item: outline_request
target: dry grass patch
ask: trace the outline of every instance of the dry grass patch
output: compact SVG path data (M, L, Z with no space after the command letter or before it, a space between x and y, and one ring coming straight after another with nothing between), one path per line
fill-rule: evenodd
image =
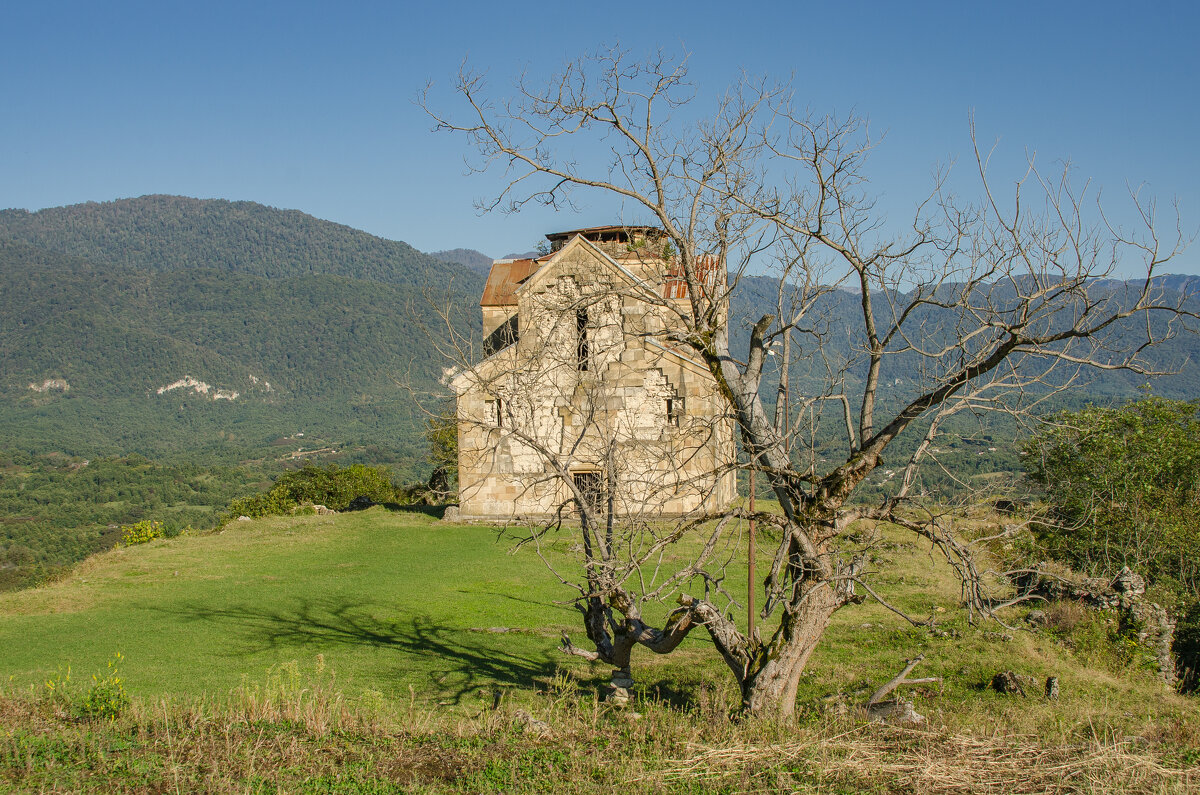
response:
M761 768L776 769L780 786L795 786L799 791L856 788L860 791L911 793L1187 793L1200 788L1200 768L1171 765L1136 741L1107 741L1097 737L1078 745L1048 746L1034 736L980 738L968 735L880 726L859 726L830 736L830 727L793 743L760 746L731 744L720 747L695 747L691 756L676 761L655 774L669 780L706 780L715 784L743 778L747 769Z
M114 721L76 721L40 699L0 697L0 789L22 792L288 792L292 793L519 792L608 793L620 790L647 792L1046 793L1186 793L1200 790L1200 766L1186 754L1197 738L1194 724L1162 722L1159 736L1125 737L1120 726L1096 723L1089 733L1069 741L1000 731L990 735L941 728L903 729L842 718L796 726L762 719L731 724L717 702L687 710L645 701L636 712L603 704L564 681L530 700L464 716L411 704L365 704L333 692L310 694L287 690L242 691L229 700L141 705Z

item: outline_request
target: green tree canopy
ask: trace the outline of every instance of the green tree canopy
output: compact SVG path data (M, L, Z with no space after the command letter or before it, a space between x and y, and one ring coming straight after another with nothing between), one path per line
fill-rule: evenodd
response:
M1038 526L1038 535L1050 554L1092 573L1111 573L1125 564L1190 601L1200 598L1200 472L1200 404L1148 396L1119 408L1088 407L1082 410L1062 412L1050 418L1044 429L1025 444L1026 467L1031 479L1042 487L1050 504L1050 521Z

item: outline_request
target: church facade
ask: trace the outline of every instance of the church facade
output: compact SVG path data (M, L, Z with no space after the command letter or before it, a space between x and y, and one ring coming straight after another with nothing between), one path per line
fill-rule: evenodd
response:
M581 499L614 516L655 518L723 508L736 496L736 456L732 425L711 372L672 338L690 310L685 281L672 277L673 257L659 230L652 227L611 227L581 229L548 235L550 253L534 259L498 260L493 263L481 302L483 317L483 359L452 377L457 399L459 455L459 516L465 520L512 521L574 515Z

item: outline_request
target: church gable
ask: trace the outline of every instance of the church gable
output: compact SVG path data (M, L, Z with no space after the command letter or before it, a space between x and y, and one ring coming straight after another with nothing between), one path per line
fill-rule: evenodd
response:
M671 264L646 228L603 227L549 235L553 253L535 260L496 262L483 301L486 358L453 382L458 395L460 511L464 518L508 519L572 512L575 474L617 484L621 512L685 513L701 506L725 505L735 493L733 432L708 369L664 341L670 325L678 322L662 292Z
M515 290L515 296L520 296L546 289L546 283L563 276L571 276L579 284L588 284L593 292L621 290L637 287L646 288L638 277L599 248L581 236L575 236L526 278Z

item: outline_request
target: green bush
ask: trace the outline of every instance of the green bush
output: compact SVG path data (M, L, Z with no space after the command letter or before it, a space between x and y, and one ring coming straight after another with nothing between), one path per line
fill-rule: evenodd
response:
M1078 569L1099 575L1111 575L1127 565L1186 604L1200 598L1200 522L1200 407L1196 403L1147 397L1120 408L1090 408L1051 416L1044 430L1026 443L1024 451L1028 476L1043 489L1050 509L1049 520L1032 528L1046 552Z
M277 484L272 489L265 493L237 499L231 503L228 514L230 518L241 516L256 518L271 515L284 515L296 507L298 503L290 497L287 489Z
M82 718L114 720L130 705L130 699L120 678L117 666L123 660L123 656L119 651L107 665L107 671L103 674L93 674L91 687L76 704L76 711Z
M1091 574L1111 576L1124 564L1143 574L1160 600L1171 605L1177 623L1173 650L1184 691L1200 691L1200 555L1195 554L1200 547L1200 404L1148 396L1118 409L1090 407L1078 412L1064 412L1050 418L1045 430L1026 443L1024 449L1029 477L1044 490L1050 511L1048 520L1031 527L1045 552ZM1134 656L1138 644L1131 639L1136 628L1127 628L1117 640Z
M430 497L438 501L444 501L455 497L458 474L458 422L455 404L451 403L443 407L440 413L427 418L425 435L428 446L427 458L433 469L433 474L428 482L428 490L434 492Z
M376 504L395 501L396 492L388 471L382 467L369 467L359 463L346 468L340 468L336 465L320 468L310 465L300 470L282 475L274 488L283 487L295 503L311 503L322 504L333 510L345 510L356 497L366 497Z
M143 520L134 524L121 527L121 545L126 546L132 546L146 543L157 538L164 537L163 526L160 521Z
M63 707L76 718L89 719L116 720L129 706L131 701L119 675L118 666L123 660L123 655L119 651L107 664L107 670L102 674L93 674L91 686L81 695L72 684L69 667L64 675L60 672L45 682L44 686L47 696Z
M303 504L320 504L337 511L346 510L355 498L364 497L376 503L398 502L398 491L385 468L357 464L344 468L332 464L326 467L307 465L303 469L281 475L268 492L232 501L228 517L247 516L254 518L271 515L285 515Z

